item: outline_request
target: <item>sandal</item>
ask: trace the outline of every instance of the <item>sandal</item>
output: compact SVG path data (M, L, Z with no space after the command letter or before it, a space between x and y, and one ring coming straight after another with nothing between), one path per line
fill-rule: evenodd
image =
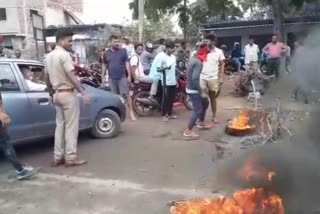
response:
M199 139L200 136L197 134L191 131L192 132L188 131L185 131L183 135L186 139L187 140L195 140Z
M198 124L197 127L198 128L201 130L209 130L214 127L214 124L204 124L202 125Z
M220 121L219 121L214 118L212 120L213 125L214 124L220 124Z

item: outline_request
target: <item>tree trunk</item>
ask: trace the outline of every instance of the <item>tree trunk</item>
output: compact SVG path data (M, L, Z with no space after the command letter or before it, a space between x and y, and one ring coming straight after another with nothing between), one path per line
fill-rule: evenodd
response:
M285 28L284 23L284 17L282 11L282 1L280 0L272 0L272 5L274 20L274 27L273 29L274 33L281 41L286 42Z

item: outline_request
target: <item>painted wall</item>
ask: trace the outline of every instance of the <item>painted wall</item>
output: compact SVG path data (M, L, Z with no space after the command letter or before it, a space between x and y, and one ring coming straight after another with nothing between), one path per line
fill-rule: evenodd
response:
M6 35L4 34L10 34L19 33L20 31L19 18L17 14L18 14L18 10L17 5L18 7L18 1L16 0L2 0L0 6L0 8L6 8L6 10L7 20L0 21L0 34Z

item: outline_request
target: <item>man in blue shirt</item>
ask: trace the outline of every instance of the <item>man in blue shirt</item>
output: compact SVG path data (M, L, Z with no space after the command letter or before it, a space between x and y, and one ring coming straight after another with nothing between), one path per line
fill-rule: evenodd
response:
M128 107L130 114L132 120L137 120L133 112L132 105L132 100L129 94L129 85L132 81L129 62L129 58L126 49L121 48L120 42L120 38L118 36L112 35L110 38L111 45L110 49L105 52L103 59L102 80L102 84L106 84L105 83L108 76L108 81L111 91L123 97L127 101Z

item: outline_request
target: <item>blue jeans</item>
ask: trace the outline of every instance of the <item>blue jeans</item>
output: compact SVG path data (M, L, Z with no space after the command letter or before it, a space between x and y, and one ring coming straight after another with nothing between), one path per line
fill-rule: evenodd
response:
M187 94L189 95L194 109L193 110L191 118L188 125L188 129L191 130L193 129L196 124L197 121L204 122L207 109L208 109L209 104L209 100L206 98L201 97L201 95L199 94Z
M10 138L7 133L8 132L0 127L0 150L2 150L4 155L6 158L13 166L17 171L21 171L23 169L23 165L17 159L15 150L11 144L9 140L10 140Z
M241 63L239 58L232 58L232 59L236 64L238 73L240 71L241 67Z

